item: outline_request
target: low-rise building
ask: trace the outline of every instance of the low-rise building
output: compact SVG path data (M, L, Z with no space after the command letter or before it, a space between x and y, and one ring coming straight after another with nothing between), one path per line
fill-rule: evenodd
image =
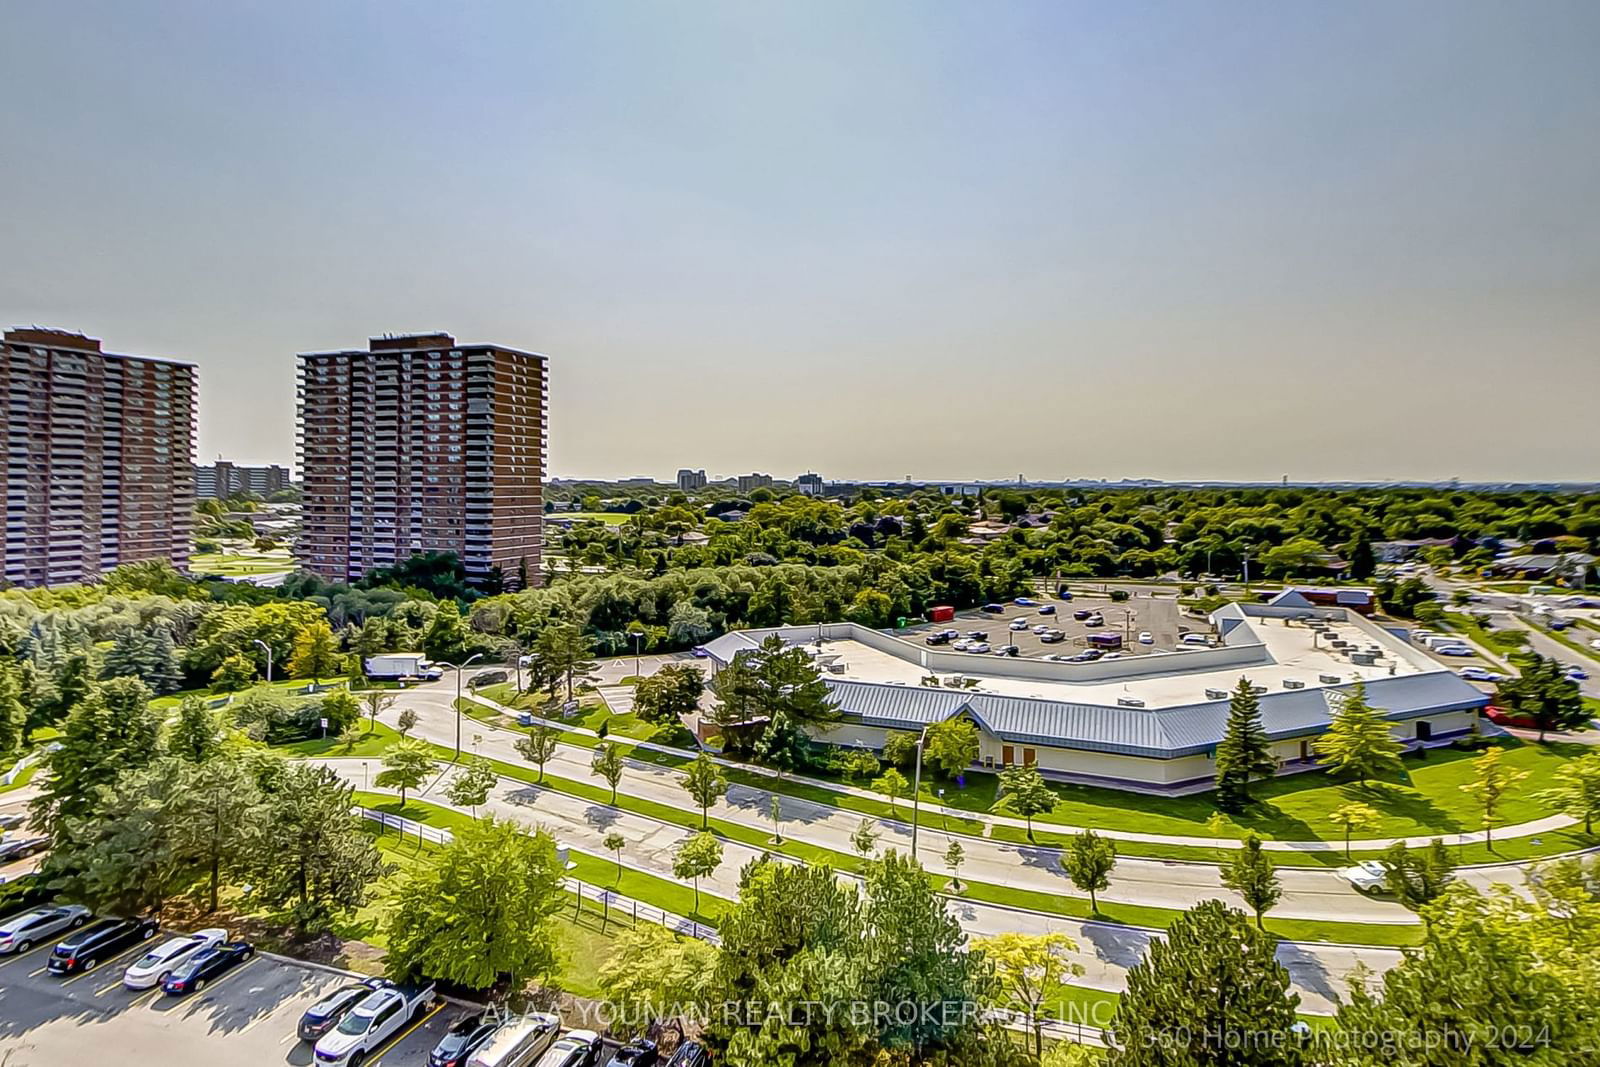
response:
M972 769L994 771L1030 764L1059 780L1152 790L1179 790L1206 783L1214 778L1216 749L1225 734L1230 695L1242 677L1250 680L1259 696L1262 721L1282 771L1310 769L1317 765L1312 747L1358 682L1364 684L1368 701L1390 720L1395 738L1414 745L1441 743L1469 732L1489 698L1438 662L1354 611L1341 607L1228 604L1211 615L1220 639L1212 646L1080 664L960 653L844 622L728 633L704 646L715 671L772 635L813 654L843 719L814 736L820 743L881 751L888 730L917 731L950 718L967 718L980 732L980 754Z

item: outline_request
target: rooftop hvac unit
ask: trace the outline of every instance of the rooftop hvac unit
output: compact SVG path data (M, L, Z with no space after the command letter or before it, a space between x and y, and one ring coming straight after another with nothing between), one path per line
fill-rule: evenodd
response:
M1206 688L1205 693L1208 700L1221 700L1228 699L1230 694L1227 690L1210 688Z
M1306 688L1305 682L1295 679L1284 679L1282 683L1285 690L1298 690Z
M830 673L839 674L844 674L846 671L846 664L841 661L827 664L827 669Z
M1357 665L1370 666L1375 664L1377 657L1373 653L1357 652L1352 652L1350 656L1352 663Z
M1252 685L1251 691L1253 695L1260 696L1267 694L1269 690L1267 686Z
M1340 683L1341 677L1337 675L1325 674L1319 675L1319 680L1322 684L1331 685Z
M1143 708L1147 705L1144 700L1136 698L1118 698L1117 703L1119 707L1138 708Z

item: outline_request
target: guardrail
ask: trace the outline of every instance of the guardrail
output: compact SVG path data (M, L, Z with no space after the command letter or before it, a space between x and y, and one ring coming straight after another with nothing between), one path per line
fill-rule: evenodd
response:
M692 919L568 876L563 881L564 888L577 896L580 908L584 899L592 901L619 919L630 919L634 923L646 921L711 944L721 944L717 929ZM430 826L392 814L358 806L353 810L360 815L400 834L428 844L445 845L453 841L453 834L447 830Z

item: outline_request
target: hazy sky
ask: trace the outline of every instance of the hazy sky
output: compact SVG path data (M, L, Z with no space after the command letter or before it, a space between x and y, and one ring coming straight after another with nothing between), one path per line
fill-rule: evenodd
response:
M427 3L0 0L0 320L84 329L116 350L189 359L201 365L200 452L249 462L293 460L295 352L362 345L375 332L439 329L550 355L550 473L559 476L670 475L678 466L836 477L1600 477L1600 3L1442 0L1122 3L916 2Z

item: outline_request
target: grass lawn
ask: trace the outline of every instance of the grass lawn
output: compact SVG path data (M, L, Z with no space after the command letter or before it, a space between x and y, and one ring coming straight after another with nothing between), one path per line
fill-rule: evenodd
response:
M248 577L293 571L295 564L288 550L273 552L204 553L190 556L189 569L198 576Z
M151 700L150 707L160 709L175 708L187 697L199 697L205 700L217 699L229 696L239 696L248 690L240 690L229 693L215 692L208 688L193 688L162 695ZM278 679L269 684L271 689L283 691L292 691L304 689L312 684L311 679ZM348 683L343 679L330 677L322 680L322 685L333 686L343 686ZM257 686L266 686L266 682L258 682Z
M399 739L400 734L380 721L374 730L368 719L362 718L358 725L363 734L355 745L348 749L336 737L331 735L325 739L318 738L277 746L277 750L298 757L343 757L372 758L379 757L387 747ZM377 768L374 764L373 774L377 774Z
M1529 640L1525 631L1515 629L1501 630L1490 630L1483 627L1476 619L1464 614L1447 612L1444 617L1452 628L1464 634L1477 644L1491 651L1504 655L1526 648Z
M592 520L613 526L625 524L633 517L631 514L603 512L566 512L552 516L564 519L583 520Z

